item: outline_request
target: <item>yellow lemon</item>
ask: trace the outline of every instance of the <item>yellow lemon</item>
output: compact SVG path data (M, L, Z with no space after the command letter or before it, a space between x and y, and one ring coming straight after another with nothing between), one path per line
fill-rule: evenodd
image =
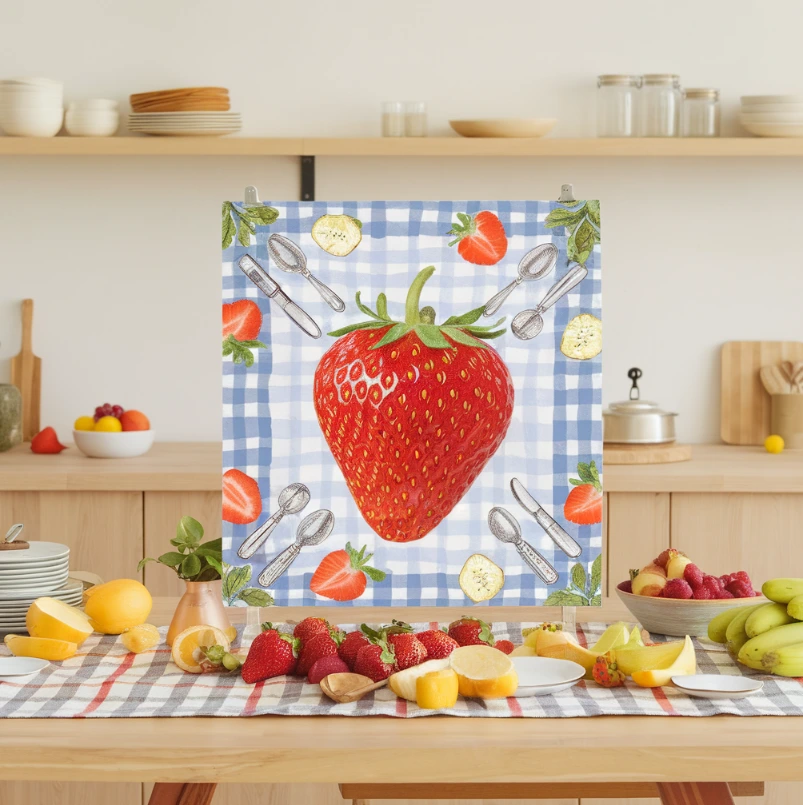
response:
M23 657L32 657L52 661L60 661L68 659L76 654L78 647L76 643L64 640L38 637L32 637L10 634L4 638L4 643L14 656Z
M152 648L158 644L160 640L160 636L158 630L155 626L146 623L126 629L121 636L121 641L126 648L131 652L138 654Z
M440 709L453 707L456 703L459 690L458 677L454 670L449 668L430 672L418 677L416 681L416 701L419 707L426 709Z
M95 424L94 430L101 432L122 432L122 425L119 419L113 416L103 416Z
M388 680L389 687L399 697L411 701L416 701L416 683L418 678L429 673L451 668L449 658L427 660L422 663L392 674Z
M784 449L785 443L782 437L778 435L770 435L765 439L764 444L765 449L768 453L775 454L781 453Z
M149 616L152 606L152 598L146 587L138 581L130 579L119 579L95 586L85 598L85 610L95 630L105 634L120 634L127 629L144 623Z
M74 425L74 430L85 431L91 431L95 429L95 421L93 417L89 416L81 416L76 419Z
M450 656L451 667L458 676L458 689L460 694L466 697L487 699L511 697L518 687L518 678L513 664L509 657L500 651L487 645L470 645L455 649Z
M197 625L188 628L177 635L173 642L171 655L174 663L186 672L198 674L202 673L204 669L203 664L204 656L201 650L201 646L208 648L214 645L220 645L227 653L230 648L230 642L223 631L215 627L203 625Z
M65 641L79 645L92 633L93 628L88 617L81 610L49 597L43 597L35 600L28 609L26 616L26 627L31 637L47 638Z

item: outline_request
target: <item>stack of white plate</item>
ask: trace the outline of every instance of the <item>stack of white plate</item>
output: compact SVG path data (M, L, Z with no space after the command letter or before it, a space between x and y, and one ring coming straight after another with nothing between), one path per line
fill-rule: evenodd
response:
M35 599L42 596L50 596L76 606L82 603L83 583L69 579L69 548L65 545L49 542L32 541L27 549L0 552L0 633L25 630L25 616L28 608Z
M17 136L46 137L55 136L62 126L64 114L63 105L63 84L46 78L19 78L0 81L0 125L7 135Z
M764 95L762 96L742 96L741 101L741 111L740 120L745 129L754 135L769 137L798 137L803 136L803 95Z
M169 112L133 113L129 115L129 129L133 132L155 135L176 136L219 136L238 132L241 128L241 117L239 113L222 111L199 111L195 112Z

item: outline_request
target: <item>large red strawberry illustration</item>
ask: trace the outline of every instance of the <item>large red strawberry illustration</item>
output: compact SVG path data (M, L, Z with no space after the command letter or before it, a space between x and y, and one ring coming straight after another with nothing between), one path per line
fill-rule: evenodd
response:
M314 376L314 402L320 426L356 503L367 523L383 539L396 542L419 540L437 526L458 503L501 444L512 416L514 393L511 375L498 353L480 340L498 337L506 332L497 325L477 326L483 307L434 325L435 312L430 306L419 310L420 291L436 269L432 266L423 269L412 283L407 296L404 322L389 319L385 294L377 297L377 313L362 304L357 292L357 306L371 319L330 333L338 339L320 360Z

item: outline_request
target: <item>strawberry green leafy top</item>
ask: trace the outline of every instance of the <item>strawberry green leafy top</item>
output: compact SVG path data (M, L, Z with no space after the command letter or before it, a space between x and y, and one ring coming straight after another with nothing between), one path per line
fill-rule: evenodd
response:
M435 266L428 266L420 271L413 281L408 292L405 305L405 318L403 322L394 321L388 315L386 294L381 293L377 296L376 313L361 302L359 290L356 295L357 306L370 320L347 326L329 333L332 337L340 337L360 329L376 329L392 325L378 342L370 348L377 349L397 341L413 331L424 345L433 348L455 349L455 343L482 348L487 348L479 339L493 339L505 334L505 328L497 329L506 318L501 318L492 325L484 326L475 325L484 311L484 305L459 316L451 316L439 326L435 324L435 310L429 306L419 309L420 297L424 285L435 271Z

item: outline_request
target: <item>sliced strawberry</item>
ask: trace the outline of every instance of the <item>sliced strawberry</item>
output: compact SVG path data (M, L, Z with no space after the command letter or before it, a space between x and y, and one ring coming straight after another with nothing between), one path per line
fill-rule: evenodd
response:
M487 211L482 211L471 217L464 213L457 213L458 223L453 224L452 228L448 233L456 236L455 240L450 242L449 247L458 242L458 253L468 262L478 265L495 265L505 256L508 245L507 237L503 226L500 220L494 213Z
M575 488L571 490L564 504L564 515L567 520L576 524L587 525L601 523L603 514L603 494L598 471L593 460L588 464L578 463L578 472L580 479L569 479Z
M53 427L46 427L34 436L31 441L31 451L40 454L56 454L67 448L60 443Z
M345 549L332 552L325 556L314 573L310 583L310 589L320 596L338 601L354 600L362 595L367 585L367 577L376 582L382 582L386 576L384 572L366 565L374 554L365 555L367 546L363 546L358 553L348 542Z
M245 524L254 522L262 512L262 500L257 482L252 478L238 469L229 469L223 476L223 495L222 516L225 521L237 524Z
M257 304L250 300L244 299L222 305L222 318L223 324L222 333L224 339L231 334L239 341L258 339L262 324L262 314Z

